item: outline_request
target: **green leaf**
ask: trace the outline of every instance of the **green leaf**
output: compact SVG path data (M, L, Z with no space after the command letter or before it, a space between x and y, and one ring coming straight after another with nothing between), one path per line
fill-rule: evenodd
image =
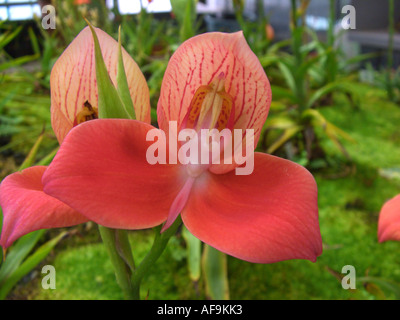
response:
M20 165L19 170L20 171L24 170L24 169L29 167L33 165L36 157L36 155L43 140L44 136L44 131L42 131L35 143L29 152L23 163Z
M367 283L372 283L378 285L379 287L391 292L395 295L396 299L399 300L400 298L400 286L399 286L384 279L376 277L366 276L365 277L361 277L357 278L356 282Z
M92 25L88 21L88 24L92 32L93 37L94 41L95 53L96 75L98 90L98 98L99 118L112 118L131 119L133 118L127 110L111 80L102 55L101 50L97 36L95 31Z
M286 116L277 116L267 120L266 124L268 129L287 129L293 127L297 125L296 121L295 121L290 117Z
M23 26L21 25L11 32L6 32L0 36L0 51L9 43L15 38L19 35L18 34L22 31Z
M177 20L179 25L179 29L180 41L182 42L186 40L195 35L194 23L196 16L196 10L195 12L197 0L171 0L172 10Z
M30 55L24 56L7 61L1 64L0 65L0 71L2 71L10 68L13 67L19 66L28 62L36 60L41 57L39 56L41 55L33 54L35 55Z
M285 63L281 62L278 62L278 66L283 75L287 85L291 92L296 93L297 91L296 82L294 76L291 71L289 67Z
M308 101L307 106L307 108L311 108L314 104L324 96L330 93L331 92L339 90L342 91L348 92L348 89L344 88L341 83L335 82L326 85L319 89L314 92Z
M275 64L275 63L279 62L279 57L277 56L268 55L260 58L260 62L263 68L265 68Z
M201 246L202 242L191 234L183 225L182 230L182 235L185 240L187 249L187 259L189 275L192 281L198 281L200 277L201 273Z
M309 59L308 61L304 62L303 63L298 69L297 72L297 76L301 77L305 77L308 70L318 63L321 58L319 55L318 55Z
M357 55L344 61L342 66L340 67L344 68L353 64L357 64L364 61L364 60L368 60L376 57L380 54L376 53L365 53L367 54L363 54Z
M36 165L41 166L45 166L49 165L58 151L59 149L59 147L57 147L54 149L47 155L39 161L36 164Z
M280 101L271 101L270 110L276 113L285 111L287 109L287 105L284 102Z
M284 144L299 132L303 129L303 126L295 126L287 128L286 128L281 136L268 148L267 153L271 153L271 154L281 147Z
M183 22L180 29L180 38L181 42L183 42L188 39L194 36L195 34L193 23L195 16L194 18L193 12L195 12L195 1L193 0L188 0L186 1L185 14L183 20Z
M121 37L121 27L119 27L118 46L119 44L118 57L118 64L116 82L117 80L117 90L126 110L127 110L130 115L131 119L136 119L135 114L134 108L132 100L129 89L129 87L125 71L123 60L122 50Z
M204 245L204 250L203 255L202 264L206 286L206 293L209 298L216 300L229 300L229 288L227 272L227 256L223 253L207 245Z
M115 246L117 250L118 253L125 262L129 267L132 273L136 269L135 264L130 243L129 241L128 232L127 230L116 229L115 232Z
M28 29L28 33L30 38L33 50L35 54L40 55L40 48L39 44L38 39L32 27L29 27Z
M297 98L291 90L279 86L273 85L271 85L271 89L273 98L274 101L284 99L290 100L288 101L293 104L297 104L298 101Z
M56 237L47 242L40 247L21 264L16 271L12 273L0 287L0 300L5 299L7 295L10 291L18 282L18 281L32 270L45 258L55 246L68 232L62 232Z
M268 53L271 54L275 53L282 49L282 48L290 46L291 42L291 39L285 39L287 40L282 40L278 42L275 43L268 48Z
M98 225L101 237L111 261L114 268L117 283L121 288L124 293L126 299L132 299L132 285L130 279L132 273L132 269L127 263L126 257L121 257L121 246L119 253L116 244L117 239L116 234L116 230Z
M302 118L306 120L308 119L314 127L319 126L321 127L329 138L347 158L350 159L350 157L347 151L339 140L340 137L354 143L356 141L352 137L345 132L328 121L321 113L314 109L308 109L302 113Z
M8 277L14 273L36 244L45 231L46 230L40 230L28 234L20 238L9 250L10 252L6 255L5 260L2 265L0 269L0 288L8 278Z

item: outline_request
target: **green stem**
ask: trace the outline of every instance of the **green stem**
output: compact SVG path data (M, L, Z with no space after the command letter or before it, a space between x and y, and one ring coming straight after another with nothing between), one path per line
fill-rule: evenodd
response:
M165 249L167 244L169 240L176 232L181 223L180 217L178 217L171 227L162 233L160 233L161 229L161 226L156 227L155 230L156 235L151 249L142 261L135 271L132 276L132 288L135 299L140 300L140 288L141 282L143 278L148 272L150 268L154 265Z
M327 43L329 48L330 48L330 52L327 55L327 70L328 68L327 77L327 82L334 82L336 79L337 70L336 53L334 48L335 44L335 36L334 29L336 18L336 5L335 0L330 0L330 13L328 33Z
M303 34L304 26L299 26L298 22L299 18L297 2L296 0L291 0L291 26L292 46L292 50L295 60L294 73L293 71L295 82L295 94L298 99L299 117L306 108L307 84L304 74L299 74L300 66L304 65L304 58L301 52L301 48L303 43ZM304 18L305 13L303 13Z
M336 7L335 0L330 0L330 12L329 21L328 36L327 40L328 44L328 46L333 47L335 38L334 37L334 29L336 18Z
M130 268L131 272L134 272L135 268L136 268L132 252L131 246L129 240L128 233L126 230L116 229L115 232L115 246L119 254Z
M131 271L126 263L119 253L118 254L116 239L116 230L104 227L99 225L99 229L101 237L108 253L115 271L116 279L118 284L121 288L124 294L126 300L131 300L135 299L132 289L132 287L130 279ZM118 230L119 233L123 230Z
M297 5L296 0L291 0L291 14L292 22L291 20L292 26L292 28L295 29L297 28Z
M391 72L393 65L393 54L394 32L394 0L390 0L389 3L389 41L388 46L387 67L387 89L389 98L392 102L394 100L393 85L392 81Z
M59 146L54 149L47 155L38 162L35 164L38 166L42 166L40 165L46 166L44 165L49 165L52 160L58 151L59 150Z

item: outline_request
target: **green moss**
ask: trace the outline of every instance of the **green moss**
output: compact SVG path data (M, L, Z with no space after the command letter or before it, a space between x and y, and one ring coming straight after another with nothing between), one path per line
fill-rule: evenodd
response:
M124 299L121 291L116 283L112 265L102 244L89 244L81 247L63 251L59 253L53 263L56 270L56 290L44 290L41 287L39 282L36 299L77 299L81 300L92 299Z

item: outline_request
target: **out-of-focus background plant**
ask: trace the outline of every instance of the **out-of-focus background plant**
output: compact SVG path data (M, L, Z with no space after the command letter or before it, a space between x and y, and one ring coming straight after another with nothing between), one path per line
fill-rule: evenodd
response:
M398 31L400 19L400 5L394 1L288 0L284 1L260 0L152 0L111 1L77 0L27 1L23 4L9 0L2 0L0 7L0 179L28 165L49 163L59 147L50 125L50 74L53 63L70 42L86 25L83 17L116 38L121 24L123 45L140 67L148 81L152 110L152 122L156 124L156 109L162 78L169 59L180 43L197 34L212 31L234 32L242 30L251 48L259 58L271 82L273 99L269 116L263 130L257 150L285 157L306 166L315 176L319 187L320 224L325 251L316 264L305 261L290 261L267 265L252 264L229 257L203 244L183 228L172 238L153 275L144 279L143 290L154 288L149 294L150 299L196 299L200 298L227 299L400 299L400 244L393 242L378 245L376 237L377 216L383 202L400 192L400 74L399 67L400 37ZM122 298L105 251L95 228L88 223L75 228L36 232L19 239L6 253L7 259L0 265L0 299L113 299ZM141 260L151 244L151 234L146 231L130 232L130 241L135 244L134 258ZM57 271L57 290L41 289L41 267L45 264L53 264ZM354 265L357 271L357 290L344 290L341 285L343 265ZM43 30L41 7L51 4L56 8L56 29ZM342 23L348 13L341 11L345 5L352 5L357 15L356 29L344 29Z

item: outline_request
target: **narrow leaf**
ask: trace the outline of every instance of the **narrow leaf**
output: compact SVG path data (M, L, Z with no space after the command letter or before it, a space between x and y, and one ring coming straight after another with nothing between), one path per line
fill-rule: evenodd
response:
M58 152L59 148L60 147L57 147L54 149L47 155L39 161L36 164L36 165L41 166L45 166L49 165L56 154Z
M268 148L267 153L269 153L271 154L281 147L284 144L299 132L304 128L301 126L295 126L293 127L292 127L285 129L282 135Z
M295 79L292 73L289 68L286 64L282 62L278 62L278 66L282 73L285 79L287 85L290 90L294 93L296 93L297 92Z
M134 108L132 100L129 89L129 87L125 71L123 60L122 50L121 37L121 27L119 27L118 46L119 46L118 55L118 65L116 81L117 81L117 90L123 104L125 108L129 114L131 119L136 119L135 114Z
M36 157L36 155L43 140L44 136L44 131L42 131L35 143L29 152L27 156L24 161L19 168L19 172L20 171L33 165Z
M199 280L201 273L201 241L195 237L184 227L183 227L182 231L182 235L185 240L187 249L187 259L189 275L191 280L195 282Z
M397 300L400 299L400 286L399 286L384 279L375 277L367 276L363 277L361 277L357 278L357 282L366 283L373 283L377 285L381 288L383 288L388 291L392 292L395 296Z
M98 91L99 118L112 118L131 119L132 117L125 108L124 104L121 99L118 93L111 80L104 61L98 39L95 31L92 25L88 22L90 28L93 36L94 41L95 53L96 75Z
M121 257L129 267L133 273L134 269L135 271L135 264L134 259L132 254L132 250L130 244L127 230L117 230L119 229L115 230L115 245L118 252Z
M203 254L202 265L205 278L206 288L206 293L208 297L214 300L229 300L229 288L227 272L227 256L223 253L205 244Z
M46 230L39 230L28 234L22 237L8 250L9 252L6 257L0 269L0 288L12 273L13 274L31 251Z
M43 259L45 259L50 252L60 240L64 237L67 232L62 232L56 237L47 242L40 247L22 263L20 267L0 286L0 300L5 299L7 295L10 291L18 282L23 277L36 267Z

